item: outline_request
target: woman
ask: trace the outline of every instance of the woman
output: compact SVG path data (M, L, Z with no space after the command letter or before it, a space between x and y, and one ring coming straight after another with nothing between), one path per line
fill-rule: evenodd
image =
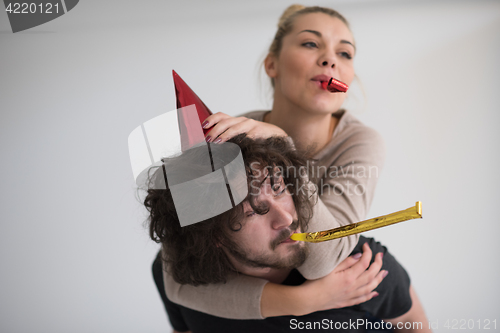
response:
M294 6L288 8L281 17L276 35L264 63L265 71L271 79L274 90L274 100L272 110L251 112L241 117L232 117L219 113L209 116L203 124L203 128L210 128L206 138L208 142L224 142L238 134L245 133L251 137L290 136L298 149L307 149L318 162L313 167L311 175L318 186L320 198L318 205L327 209L329 217L345 224L356 222L365 218L373 196L378 174L383 163L384 149L380 136L340 108L345 98L345 93L328 93L323 82L333 77L350 85L354 78L353 57L356 51L354 41L346 20L337 12L327 8ZM426 317L403 269L383 247L370 240L371 250L384 252L384 270L388 269L391 273L380 285L386 294L374 299L379 293L372 291L388 273L380 271L381 255L376 256L374 264L365 274L356 275L355 279L344 273L359 267L358 257L349 257L335 269L323 262L322 278L303 284L323 296L311 304L295 299L299 287L285 288L268 282L248 293L262 291L260 313L249 314L255 318L283 315L299 315L329 308L338 308L358 304L361 311L368 309L375 315L395 323L401 321L421 321L424 328L428 326ZM182 305L193 307L201 303L192 304L188 299L197 297L196 287L183 286L182 292L167 274L165 277L169 285L176 287L166 291L170 299ZM196 309L223 316L227 315L211 308L211 312L202 306ZM363 256L372 254L366 245ZM220 292L216 295L223 297L224 293Z

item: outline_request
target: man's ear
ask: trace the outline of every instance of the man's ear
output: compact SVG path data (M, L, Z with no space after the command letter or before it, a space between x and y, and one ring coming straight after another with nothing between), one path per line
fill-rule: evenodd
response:
M264 67L267 74L270 78L276 78L277 74L278 74L277 67L277 59L274 55L270 54L268 54L264 61Z

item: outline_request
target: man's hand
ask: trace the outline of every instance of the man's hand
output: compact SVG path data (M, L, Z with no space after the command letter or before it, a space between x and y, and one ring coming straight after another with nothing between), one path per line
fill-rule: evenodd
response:
M370 267L370 263L372 256L372 252L367 243L363 244L363 254L360 253L347 258L334 269L329 275L314 281L307 281L302 285L304 288L304 308L303 314L330 309L342 308L365 302L379 295L374 290L388 273L385 269L381 271L383 254L379 253L375 256L375 260Z
M207 133L206 138L207 142L213 142L217 143L224 142L242 133L246 133L250 138L265 138L273 136L287 136L286 132L274 125L251 119L244 117L233 117L220 112L218 112L206 118L202 124L204 129L212 129Z

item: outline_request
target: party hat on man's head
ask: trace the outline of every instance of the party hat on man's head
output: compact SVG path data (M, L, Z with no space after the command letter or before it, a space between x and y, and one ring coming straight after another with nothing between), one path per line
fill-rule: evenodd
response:
M209 109L185 82L173 69L172 71L175 87L177 107L179 109L191 105L195 105L197 111L200 124L209 116L213 113ZM205 135L209 130L204 130ZM194 125L196 124L189 123L189 125Z
M229 142L211 145L205 142L201 122L212 113L209 109L175 72L173 72L177 98L178 109L156 117L137 127L129 136L129 151L136 185L150 189L170 189L180 225L185 226L214 217L234 207L244 200L248 193L246 173L241 151L238 145Z

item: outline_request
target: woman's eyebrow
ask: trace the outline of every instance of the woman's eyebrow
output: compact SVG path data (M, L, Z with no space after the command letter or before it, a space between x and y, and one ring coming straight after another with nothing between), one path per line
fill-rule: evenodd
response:
M345 40L341 40L340 43L345 44L350 44L354 49L355 51L356 49L356 48L354 44L349 41Z
M312 33L318 36L318 37L322 37L322 35L319 31L311 30L306 30L308 29L304 30L298 33L297 35L301 33L306 32Z
M312 33L319 37L320 39L322 36L322 35L319 31L306 29L307 30L304 30L300 31L297 35L301 33L306 32ZM345 44L350 44L356 51L356 49L355 45L351 42L347 40L341 40L340 43Z

